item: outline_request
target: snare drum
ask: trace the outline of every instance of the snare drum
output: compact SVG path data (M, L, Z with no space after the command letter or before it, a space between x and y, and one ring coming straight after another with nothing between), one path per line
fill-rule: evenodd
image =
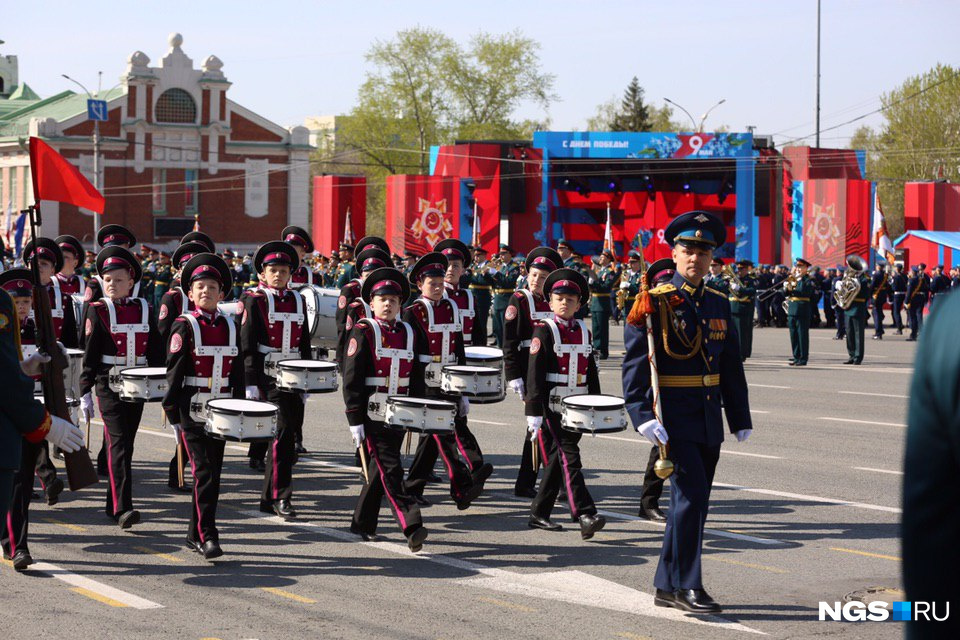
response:
M385 422L389 427L431 434L453 433L456 407L452 402L440 400L402 396L390 396L386 402Z
M205 430L208 435L218 439L241 442L254 441L270 441L276 436L278 409L277 405L267 402L237 399L216 399L207 401Z
M308 393L324 393L333 392L338 389L338 367L336 363L323 361L295 359L281 361L277 363L277 384L280 389L302 391Z
M166 369L162 367L135 367L122 369L120 373L120 389L118 393L122 401L148 402L161 402L166 393L167 388L166 375Z
M447 365L441 369L441 390L448 392L457 392L465 396L472 402L481 404L499 402L503 400L505 396L502 377L500 370L492 367Z
M472 366L490 367L495 368L502 369L503 365L503 351L499 348L479 346L469 346L465 348L465 364Z
M574 432L595 434L616 432L626 430L627 422L624 400L615 396L596 394L582 394L569 396L562 398L561 425L563 429Z

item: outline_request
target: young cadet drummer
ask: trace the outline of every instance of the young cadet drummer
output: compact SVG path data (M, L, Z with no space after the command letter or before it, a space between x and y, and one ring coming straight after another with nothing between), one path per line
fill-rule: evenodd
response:
M97 271L103 285L104 297L90 304L84 321L85 347L80 385L82 394L80 412L87 418L93 415L92 393L95 389L104 428L108 476L105 513L117 522L123 530L140 522L140 513L132 507L132 458L135 440L145 403L121 401L118 392L118 372L125 368L139 366L161 366L164 358L164 348L149 305L145 299L130 297L135 283L141 281L141 267L132 253L122 246L104 248L97 256Z
M514 293L506 309L504 319L504 355L505 375L509 386L522 400L525 394L525 380L527 376L530 345L535 324L542 320L554 318L549 303L543 294L543 283L550 273L561 266L562 259L557 251L548 247L538 247L528 253L525 263L527 274L527 287ZM537 471L533 467L531 439L525 437L514 491L516 496L531 498L536 496Z
M379 246L369 245L357 254L356 266L360 276L354 281L350 281L347 286L353 286L357 282L361 287L367 276L377 269L388 266L390 262L390 255ZM347 336L357 321L365 317L369 317L369 305L360 295L361 289L356 297L349 301L342 315L344 320L343 335L342 342L338 342L336 353L336 361L342 362Z
M488 465L479 465L471 471L459 458L460 444L473 437L466 428L466 413L469 409L469 402L457 394L451 394L441 390L441 370L444 365L460 365L465 361L462 333L459 326L458 309L451 299L443 297L444 278L448 262L446 257L434 251L421 257L411 271L410 280L421 292L420 297L403 311L402 318L413 327L415 335L415 349L418 361L424 365L423 385L425 397L451 401L457 404L454 433L421 437L414 459L411 463L406 482L407 491L421 504L429 504L423 497L423 492L439 453L447 470L450 483L450 493L460 510L467 509L482 490L483 483L492 468Z
M379 268L366 278L362 290L362 299L370 305L372 317L363 318L350 330L343 367L343 392L348 423L356 445L365 447L368 455L368 481L362 489L349 529L369 541L375 539L382 499L385 495L411 550L420 551L428 531L423 527L418 503L404 491L400 448L404 432L385 426L385 401L388 396L408 395L414 378L422 373L423 367L416 362L413 327L397 318L402 302L409 296L409 286L404 275L397 268Z
M130 249L136 244L136 238L130 230L120 224L109 224L100 228L97 237L97 243L102 249L117 246ZM102 283L95 273L87 282L82 313L84 319L87 315L87 308L89 304L104 297ZM134 285L134 291L129 295L134 296L138 295L137 287L139 280ZM80 338L83 343L85 336L81 334Z
M672 247L677 270L670 281L649 291L659 389L652 388L646 324L638 301L625 326L626 355L621 369L626 408L635 428L655 445L669 444L669 456L677 470L671 476L670 504L659 565L655 575L655 604L700 614L720 612L720 606L704 591L701 568L701 545L713 478L724 436L721 403L730 429L741 443L749 437L752 427L746 383L736 331L731 319L729 299L702 283L714 251L724 244L727 229L717 216L699 210L677 216L665 230L664 238ZM663 416L654 415L654 394L661 397Z
M314 272L304 261L305 255L314 253L314 244L310 235L306 230L301 227L295 226L286 226L281 233L281 239L291 244L297 252L300 262L300 266L291 276L291 286L299 288L302 284L310 285L319 284L315 281L318 279Z
M591 335L584 322L574 318L577 312L590 296L589 286L585 277L574 269L562 268L552 272L544 282L544 292L548 295L553 318L543 320L536 325L531 341L526 386L525 410L529 434L539 445L546 466L539 490L531 505L529 527L554 531L562 529L561 525L552 521L550 517L562 483L565 488L573 522L579 522L582 539L589 539L606 524L605 518L599 515L584 480L578 444L582 434L565 430L561 426L559 399L568 395L601 393L596 362L592 356ZM544 438L541 432L544 425L550 437Z
M335 321L337 329L337 341L336 358L338 362L342 362L343 350L347 331L346 326L347 308L350 303L360 298L363 274L359 273L354 277L349 278L340 288L337 310L335 316ZM370 246L377 247L389 256L389 247L384 239L372 236L366 236L357 243L356 250L358 254ZM350 264L349 274L357 274L356 269Z
M236 325L231 319L218 313L217 304L232 285L230 269L223 259L213 254L201 253L191 258L181 270L181 285L186 291L193 309L178 316L173 323L168 344L167 367L167 392L163 402L163 408L184 449L194 482L190 523L186 539L187 547L210 559L222 556L216 524L216 514L225 441L207 435L202 412L207 400L223 397L243 397L244 373Z
M274 376L275 366L268 371L265 365L288 359L310 359L311 353L309 337L306 328L304 303L299 293L288 288L291 273L299 267L299 259L293 246L283 241L272 241L261 246L254 256L254 266L262 283L243 298L243 314L240 333L244 362L246 398L254 400L264 399L279 405L277 436L268 446L260 510L287 519L296 518L296 513L291 503L292 491L292 470L295 460L295 432L303 420L306 397L302 392L279 389Z

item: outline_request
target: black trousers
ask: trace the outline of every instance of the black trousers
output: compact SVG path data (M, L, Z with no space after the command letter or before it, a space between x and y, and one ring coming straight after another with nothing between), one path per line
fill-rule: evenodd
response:
M487 328L491 305L490 301L483 300L475 294L474 299L475 313L474 322L472 327L471 342L472 346L487 346L488 335Z
M910 306L908 310L908 320L910 331L910 337L916 339L922 327L923 321L923 314L925 303L921 298L917 298Z
M542 518L549 518L554 507L562 482L565 488L572 518L575 522L581 515L595 515L597 510L592 497L586 487L582 471L582 466L578 444L582 435L560 428L560 415L548 410L544 414L544 419L538 439L542 458L547 461L539 490L531 505L531 513ZM549 435L549 440L541 437L545 429Z
M16 470L8 469L0 469L0 531L2 531L3 525L6 521L12 495L14 480L16 474Z
M34 476L37 459L41 445L22 440L20 466L13 478L13 488L9 509L2 525L3 534L2 539L3 552L10 557L18 550L28 550L27 544L29 520L29 509L31 501L34 482Z
M404 431L387 428L384 423L367 420L364 425L365 437L364 445L368 458L367 473L369 480L362 488L352 519L352 528L360 532L371 534L376 533L383 498L386 497L400 528L406 536L422 526L421 512L416 502L404 489L404 472L401 461L401 446L404 436Z
M894 325L898 332L903 330L903 321L901 311L904 303L905 293L894 293L893 295L891 312Z
M52 461L50 454L49 443L45 440L41 443L37 458L35 471L43 489L46 492L48 488L57 478L57 471Z
M133 477L132 472L132 459L134 451L134 444L144 408L144 403L120 401L119 395L109 390L106 384L98 383L96 390L99 411L104 423L104 436L108 482L105 509L106 514L116 520L120 514L133 509L132 496Z
M473 481L470 468L459 459L459 448L455 421L455 429L452 433L424 435L420 439L404 485L408 494L418 496L423 494L428 478L431 474L438 456L442 458L450 483L450 496L457 501L466 494L473 485Z
M203 425L195 424L182 426L178 440L184 449L185 458L193 480L192 504L190 514L190 523L187 536L190 540L198 541L202 544L210 540L217 541L219 537L216 525L216 513L220 489L220 482L225 442L208 436L204 430Z
M823 307L826 324L825 325L826 328L836 328L836 320L835 309L831 303L831 299L825 294Z
M180 471L182 470L184 474L184 487L187 483L186 480L187 456L185 455L178 462L177 452L176 448L170 461L168 469L168 486L173 487L180 486Z
M877 336L877 335L881 336L885 333L883 327L884 314L883 311L883 303L875 300L872 305L872 316L874 327L874 335Z
M846 326L845 313L843 309L835 306L837 329L836 337L839 339L846 337Z
M540 467L544 467L547 461L546 458L541 458L537 469L533 469L533 461L532 456L533 448L533 444L529 438L529 434L525 434L517 478L515 484L515 491L535 489ZM540 435L548 444L552 436L542 430L541 429ZM550 445L547 445L548 450Z
M649 456L643 479L641 495L641 504L644 508L651 509L659 506L659 500L662 494L665 480L657 476L654 471L654 465L659 458L659 448L653 445Z
M277 435L273 440L267 443L266 464L261 501L263 507L279 500L289 500L292 495L292 471L296 456L295 449L295 437L297 425L302 425L304 416L304 405L300 394L295 392L282 391L274 387L267 393L267 400L278 405L279 409Z

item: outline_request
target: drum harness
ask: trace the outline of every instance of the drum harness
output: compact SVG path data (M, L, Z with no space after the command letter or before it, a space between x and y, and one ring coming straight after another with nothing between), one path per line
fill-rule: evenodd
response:
M550 390L548 405L551 411L560 413L562 409L561 401L565 397L582 392L583 385L579 384L579 363L580 357L589 357L592 350L586 325L583 320L576 320L581 332L581 342L577 344L562 344L559 328L554 318L543 319L544 324L550 328L554 341L553 349L558 358L569 354L568 369L567 374L559 373L546 373L546 381L558 384Z
M397 395L400 386L409 388L410 377L400 378L400 368L401 360L414 361L414 335L411 325L401 320L396 321L399 325L403 326L406 333L406 349L384 348L379 322L375 319L369 317L358 320L358 325L362 323L367 324L372 328L374 335L374 356L376 360L390 359L390 369L387 377L365 377L364 382L366 386L377 388L387 386L387 392L374 391L371 395L368 404L368 418L380 422L385 420L387 398L392 395Z
M460 291L466 294L468 302L466 309L459 309L459 315L457 316L460 320L461 326L466 324L462 321L466 318L475 318L474 296L471 290L464 288L457 288L456 291ZM443 297L449 299L456 305L455 301L448 296L448 291L454 291L451 285L448 289L445 282L445 287Z
M535 301L532 293L527 288L518 290L525 295L528 305L531 325L538 321L553 320L553 313L551 310L545 311L536 311ZM528 338L519 342L518 350L529 349L532 340Z
M192 331L194 343L194 354L198 357L213 357L213 367L211 377L203 378L196 376L185 376L184 385L195 387L197 391L190 399L190 417L199 422L204 422L206 418L205 413L206 403L210 400L230 396L229 381L223 374L225 357L236 358L240 352L236 344L236 326L234 322L226 319L228 330L228 345L212 346L203 344L201 330L198 321L194 315L184 312L180 317L188 322Z
M126 350L124 356L115 356L103 355L101 363L111 365L108 380L108 386L114 393L119 393L121 386L120 371L124 368L129 368L147 365L146 356L136 356L136 338L138 334L149 334L149 307L147 301L138 297L130 298L140 304L141 310L141 322L137 324L118 324L115 303L107 297L102 298L108 311L111 334L115 335L121 333L125 335L126 341Z
M264 372L269 377L277 377L274 371L276 362L285 359L292 359L299 358L299 350L292 345L292 323L300 324L304 323L303 299L299 292L293 290L289 290L294 296L297 310L293 313L276 312L275 307L275 294L266 287L260 287L267 299L267 321L271 324L278 322L282 323L283 329L280 348L273 347L268 345L258 344L257 348L258 352L265 355Z
M459 308L452 299L444 298L452 307L454 322L447 324L434 324L434 317L432 305L430 301L419 298L416 302L420 304L425 308L427 316L429 333L438 333L442 334L441 349L441 355L437 356L429 355L418 355L419 362L426 364L425 381L427 386L437 388L441 386L441 371L443 366L449 364L456 364L456 354L451 352L451 334L462 332Z

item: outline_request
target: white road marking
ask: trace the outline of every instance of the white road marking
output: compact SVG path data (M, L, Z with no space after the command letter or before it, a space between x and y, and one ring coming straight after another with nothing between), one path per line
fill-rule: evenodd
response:
M769 455L743 452L725 449L721 449L721 453L733 455L738 455L750 457L755 457L765 459L774 459L778 460L783 459L782 457ZM602 435L596 435L595 438L637 443L641 445L647 445L648 441L644 438L640 437L636 438L629 438L616 436Z
M770 385L762 384L748 383L748 386L751 387L765 388L785 390L793 388L788 386Z
M750 413L763 414L769 414L770 412L771 411L763 410L758 410L752 409L751 408Z
M826 363L812 362L805 366L809 370L824 370L855 371L859 374L862 373L881 373L885 374L894 373L913 373L913 367L883 367L863 366L855 367L854 365L832 364ZM768 366L778 366L787 367L792 366L786 361L773 360L763 361L751 360L746 361L749 363ZM868 355L866 359L869 363L870 359Z
M58 579L75 587L81 588L121 603L129 607L143 610L164 608L164 606L102 583L71 572L55 565L44 562L40 562L30 566L30 571L39 572Z
M785 545L783 541L771 538L756 537L750 535L723 530L710 528L705 528L704 532L713 536L755 543L770 546ZM662 529L665 528L665 523L654 522L638 516L612 511L598 509L598 512L606 517L616 519L642 523L657 527Z
M843 422L857 424L887 426L904 428L908 425L897 423L893 423L873 421L860 420L844 418L828 417L819 417L816 419L837 422Z
M898 398L903 399L907 399L910 397L906 395L902 395L879 393L864 392L854 391L838 391L839 394L854 395L877 397Z
M830 352L810 351L809 354L826 355L841 357L845 357L843 353L838 351L836 352ZM889 359L891 356L880 355L876 354L870 354L869 358Z
M490 421L481 420L470 418L468 417L469 423L478 424L497 426L510 426L510 423L506 423Z
M844 506L876 511L898 514L903 513L900 508L877 505L824 497L756 488L717 482L713 482L713 487L739 491L743 491L793 499L809 502L821 502L833 505Z
M862 467L853 467L853 469L872 472L887 474L896 475L903 475L903 472L899 471L887 470L874 468Z

